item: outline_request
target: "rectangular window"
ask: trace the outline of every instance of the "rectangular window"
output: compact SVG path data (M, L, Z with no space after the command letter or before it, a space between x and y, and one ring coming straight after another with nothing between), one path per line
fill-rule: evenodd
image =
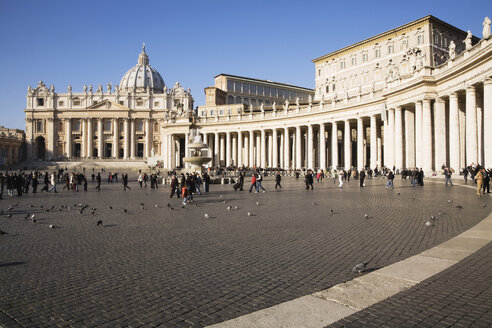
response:
M393 54L394 50L394 46L392 45L388 45L388 54Z
M351 65L354 66L356 65L356 57L352 57L351 60Z
M120 106L121 105L124 105L124 101L119 101Z
M74 131L78 132L81 131L81 124L80 120L78 120L74 122Z
M417 36L417 44L423 44L423 35L421 34Z
M344 69L345 67L345 61L341 61L340 64L340 69Z
M224 110L222 109L219 110L219 115L223 116L222 115L224 114Z
M363 53L365 54L362 54L362 62L367 62L368 58L368 57L367 53Z
M36 132L41 133L43 133L43 121L41 120L37 120L36 125Z
M334 84L336 83L332 84L332 91L335 91L336 87L336 84Z
M136 105L139 106L144 106L144 103L142 99L137 99Z
M227 80L227 90L225 91L234 91L234 85L233 81Z
M76 97L73 101L73 105L76 106L80 106L81 104L80 100L77 98Z
M250 89L250 85L246 83L244 83L243 86L243 93L249 93Z
M380 49L378 48L377 50L376 48L374 54L375 58L380 58Z
M262 86L258 86L258 95L262 96L264 93L264 87Z
M205 117L206 115L206 111L204 110L201 111L201 116Z
M210 110L210 115L213 116L215 115L215 110Z
M42 98L37 98L37 106L44 106L44 99Z
M59 101L58 104L58 106L63 107L64 105L64 101Z
M154 106L157 107L161 104L160 103L156 101L155 103L154 101Z
M408 42L407 40L403 40L400 47L400 50L403 50L408 48Z
M256 95L257 91L257 86L255 85L250 85L250 93Z
M242 83L240 82L234 82L234 91L237 92L242 92Z
M144 122L142 120L138 120L140 121L137 121L137 131L142 132L144 131Z
M104 123L104 131L111 131L112 122L109 120L105 120Z
M124 130L124 126L123 122L120 122L119 125L119 130L120 132Z

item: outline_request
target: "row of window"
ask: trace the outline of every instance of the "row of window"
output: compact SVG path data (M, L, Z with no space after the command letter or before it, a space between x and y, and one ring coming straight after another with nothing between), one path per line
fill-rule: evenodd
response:
M234 110L230 108L225 109L225 110L222 108L217 110L217 113L219 116L223 116L226 112L228 116L235 114L240 114L242 109L238 108L235 110ZM200 116L205 117L207 116L207 112L206 110L202 110L200 114ZM212 110L214 109L210 110L210 116L215 116L216 112L216 110Z
M318 76L322 76L323 73L328 74L335 73L336 67L334 63L333 63L326 67L324 73L322 68L318 68ZM382 47L378 47L373 50L373 59L381 58L382 53L381 48ZM369 53L366 49L360 56L361 62L364 63L369 60ZM386 47L386 54L389 55L394 54L395 49L394 48L394 44L388 44ZM350 62L351 66L356 66L358 61L358 56L353 54L350 58ZM401 41L400 46L400 52L408 48L408 40L406 39ZM417 44L420 45L424 43L424 35L420 33L417 37ZM344 58L339 61L339 69L346 69L346 62Z
M271 97L275 98L296 99L298 96L300 99L307 98L309 94L307 93L294 91L286 89L270 87L265 86L246 83L229 80L227 82L227 91L231 92L244 93L260 96Z
M45 124L44 120L36 120L34 127L36 133L44 133L45 128ZM103 120L103 131L108 132L112 132L113 120ZM74 120L72 126L72 131L77 132L81 132L81 128L82 120ZM137 132L144 132L144 120L136 120L136 124L135 127ZM154 122L153 127L154 132L159 132L159 124ZM124 123L119 121L119 131L123 131L124 127ZM59 126L58 127L59 131L63 131L63 122L59 122ZM98 131L98 124L93 124L93 131L96 132Z

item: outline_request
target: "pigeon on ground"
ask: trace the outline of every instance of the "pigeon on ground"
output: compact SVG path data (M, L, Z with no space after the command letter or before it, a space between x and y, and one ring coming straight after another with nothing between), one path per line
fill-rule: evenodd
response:
M249 212L247 214L249 218L252 214L250 213L252 212Z
M234 210L237 210L239 208L236 206L234 206Z
M3 235L8 234L8 233L2 230L0 230L0 235Z
M221 193L220 198L223 198L223 195Z
M141 202L140 205L142 206L146 205L145 204Z
M261 205L259 201L258 202L257 200L256 205Z
M359 274L363 272L365 270L368 263L369 262L364 261L360 263L355 266L352 270L352 272L358 272Z
M155 204L155 207L158 208L160 206L157 204Z
M34 217L32 220L33 223L36 223L36 219Z
M431 216L430 218L431 220L435 220L437 218L435 216Z
M481 207L486 207L486 204L482 204Z
M444 212L438 212L438 214L440 217L443 213Z
M29 212L28 215L27 213L24 219L27 220L30 216Z
M451 203L451 200L448 200L448 203Z
M35 214L32 214L31 217L31 219L35 219Z
M209 218L209 214L204 214L204 216L207 220Z
M366 214L365 213L364 218L368 219L366 218L369 218L369 216L370 215Z
M312 202L312 205L315 206L318 204L316 202Z
M168 208L172 208L170 204L171 203L167 203L167 206Z
M428 222L427 220L425 224L427 227L434 226L434 223L428 220Z
M31 204L28 206L31 207L31 208L35 206Z
M112 210L114 208L111 206L109 206L109 209Z
M71 210L71 206L69 206L66 208L70 211Z
M50 225L49 226L50 229L54 229L56 227L52 224Z
M129 211L127 209L123 208L122 207L122 210L125 214Z
M230 210L231 210L231 206L229 206L225 209Z
M144 210L145 209L144 206L141 206L141 210Z
M460 205L456 205L456 208L460 209L464 208Z
M13 216L10 214L9 214L5 217L10 218Z
M333 209L330 209L330 213L334 213Z
M103 226L102 220L98 220L97 222L97 226Z

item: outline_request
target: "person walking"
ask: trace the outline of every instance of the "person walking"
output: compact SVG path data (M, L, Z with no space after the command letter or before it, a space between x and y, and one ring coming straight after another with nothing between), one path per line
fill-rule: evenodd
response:
M204 190L207 194L209 192L210 178L209 174L206 171L203 175L204 189ZM243 175L243 182L244 180L244 173Z
M124 189L125 192L126 190L127 189L131 190L131 189L128 185L128 177L127 173L123 173L122 176L122 181Z
M344 173L344 171L342 170L340 170L338 175L339 179L339 183L338 187L341 188L343 187Z
M492 169L486 170L484 169L483 173L484 177L483 182L483 193L490 193L490 179L492 175Z
M100 172L99 172L96 177L97 187L96 185L96 190L101 190L101 180L102 180Z
M38 172L35 171L33 174L32 183L32 193L37 193L38 181Z
M48 172L45 172L44 175L44 186L41 190L41 192L44 191L48 191L49 187L49 179Z
M51 187L48 191L49 192L51 192L53 189L55 193L58 193L56 189L56 174L57 173L53 172L50 177L51 182L50 180L52 186Z
M477 194L480 198L482 195L482 188L484 177L483 173L484 169L482 168L480 169L476 171L478 171L475 176L476 181L477 185Z
M362 169L359 174L360 187L364 187L365 185L365 178L366 174L364 169Z
M143 188L143 182L144 178L142 173L140 173L137 180L140 186L140 188Z
M452 173L450 169L446 167L444 170L445 182L445 186L447 187L449 182L450 186L453 186L453 184L451 180Z
M390 170L389 169L387 176L387 182L386 189L390 189L393 190L394 188L394 175L392 171Z
M243 191L243 188L245 175L244 171L241 171L239 177L240 188L238 189L241 191Z
M251 185L249 191L249 193L251 193L253 188L256 188L256 175L254 172L252 175Z
M313 174L311 170L308 170L305 176L305 178L306 190L310 190L309 189L313 190L313 183L314 179Z
M171 186L170 198L172 198L175 193L178 199L179 197L179 183L177 178L176 175L172 175L171 179L170 188Z
M275 188L276 189L278 188L276 187L282 188L281 183L280 185L281 179L281 177L280 172L277 172L275 178L275 183L276 181Z
M265 188L262 185L263 177L259 170L257 171L256 186L256 193L258 193L260 189L261 188L264 194L266 192Z

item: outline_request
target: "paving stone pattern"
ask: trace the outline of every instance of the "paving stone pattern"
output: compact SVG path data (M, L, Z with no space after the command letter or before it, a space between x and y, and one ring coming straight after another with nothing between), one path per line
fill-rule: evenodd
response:
M492 327L492 260L490 256L492 252L492 242L481 249L453 266L409 289L341 320L329 326L331 328L344 327Z
M212 185L210 194L195 197L197 206L191 204L182 209L177 199L169 200L168 188L141 190L136 183L131 183L132 191L123 192L121 184L104 184L100 193L90 183L88 192L61 192L57 194L29 194L20 198L0 201L0 208L6 212L9 205L19 201L19 206L11 210L12 219L0 214L0 229L9 233L0 237L0 322L7 327L46 327L61 326L84 327L129 327L150 326L173 327L199 327L224 321L306 295L354 278L358 275L349 271L356 263L367 259L371 269L382 267L426 250L464 231L488 215L492 206L489 196L478 200L473 190L460 187L446 188L441 184L427 183L424 187L412 188L398 180L394 191L385 190L383 180L368 180L362 190L354 180L340 190L331 180L314 185L315 191L305 191L302 180L284 179L282 192L275 192L273 178L267 176L266 193L233 192L230 185ZM432 215L437 216L436 227L426 227L424 223ZM90 205L82 214L73 208L78 203ZM36 213L37 223L24 219L26 213ZM237 211L227 211L226 206L239 206ZM61 204L73 206L71 210L59 209ZM45 212L52 204L56 206L55 211ZM100 218L106 227L95 226ZM94 215L89 214L91 206L97 208ZM166 209L169 201L175 210ZM122 206L129 211L123 214Z

